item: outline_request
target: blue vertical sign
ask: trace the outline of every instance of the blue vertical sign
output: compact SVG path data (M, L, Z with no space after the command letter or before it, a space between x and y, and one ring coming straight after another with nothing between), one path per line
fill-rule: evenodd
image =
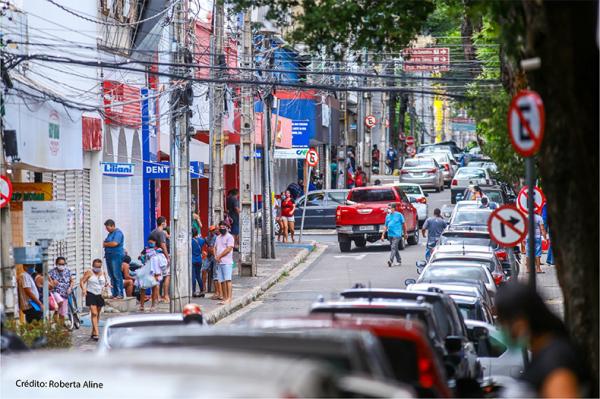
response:
M141 88L141 116L142 124L141 128L142 134L142 151L143 165L147 162L155 162L157 159L157 143L155 127L150 125L150 109L149 94L150 92L148 88ZM155 206L156 202L155 195L155 183L143 173L143 189L144 237L148 237L155 224Z

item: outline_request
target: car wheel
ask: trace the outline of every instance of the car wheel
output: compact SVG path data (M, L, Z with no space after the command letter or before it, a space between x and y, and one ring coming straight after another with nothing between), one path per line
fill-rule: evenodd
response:
M351 249L351 241L349 240L342 240L344 241L339 241L339 247L341 252L349 252Z
M358 238L354 240L356 247L360 248L364 248L366 245L366 239L364 238Z
M409 245L418 245L419 241L419 231L417 228L412 235L408 237L407 241Z
M435 188L435 192L438 193L441 191L439 186L436 186Z

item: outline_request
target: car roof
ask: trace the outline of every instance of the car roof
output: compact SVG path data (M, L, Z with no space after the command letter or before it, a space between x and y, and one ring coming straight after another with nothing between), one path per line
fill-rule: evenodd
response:
M347 190L350 191L358 191L371 190L375 190L379 189L380 190L384 188L390 188L396 186L398 186L398 183L393 183L391 184L384 185L374 186L354 187L354 188Z
M466 304L473 305L475 304L479 301L479 297L460 295L454 294L450 294L450 297L458 304Z
M370 300L362 298L356 299L344 299L321 302L317 302L312 305L311 311L318 310L329 310L333 311L338 310L344 310L379 309L388 308L393 309L402 309L419 311L420 310L431 310L432 306L430 303L411 300L395 299L385 299L375 298Z
M183 323L183 317L181 313L152 313L150 314L138 314L110 317L106 319L105 324L106 327L112 327L117 326L121 324L130 324L152 322L169 321L178 322L178 321Z
M416 300L420 296L424 297L425 300L438 299L442 298L444 294L436 291L415 292L404 289L373 288L372 288L354 288L345 290L340 293L342 297L347 299L356 298L369 299L367 298L378 299L393 299Z
M434 287L438 288L447 294L451 296L460 293L460 295L475 296L480 296L481 292L475 284L469 286L442 282L436 283L417 283L409 285L406 289L418 291L426 290L430 287ZM474 295L468 295L470 294L476 294Z
M466 236L476 237L481 238L490 238L489 232L487 231L474 230L466 229L460 225L453 226L455 227L448 226L448 228L442 232L442 235L447 236L454 236L459 237L462 233Z
M479 256L486 254L493 254L495 251L488 246L480 245L470 245L452 244L450 245L441 245L435 249L435 254L454 254L458 253L463 254L463 253L468 255L473 254Z

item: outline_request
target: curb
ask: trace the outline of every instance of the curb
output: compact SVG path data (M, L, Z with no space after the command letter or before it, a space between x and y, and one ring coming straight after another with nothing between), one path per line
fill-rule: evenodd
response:
M293 269L308 258L309 254L316 248L316 241L310 241L311 249L303 248L292 260L288 262L279 269L273 275L268 278L261 284L240 297L234 300L228 305L220 307L211 311L205 315L205 321L210 324L213 324L239 310L253 302L278 282L283 275Z

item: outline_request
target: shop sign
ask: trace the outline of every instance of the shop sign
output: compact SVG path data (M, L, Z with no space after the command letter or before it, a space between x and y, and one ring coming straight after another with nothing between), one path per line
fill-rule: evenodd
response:
M123 163L105 162L101 162L101 166L102 174L106 176L119 177L130 177L134 175L134 163Z
M44 183L13 183L13 191L10 204L11 208L11 211L22 211L23 201L49 201L53 200L53 184L48 182Z
M160 162L156 162L144 161L144 179L161 179L165 180L170 178L170 163L167 161ZM204 163L197 161L190 161L190 176L192 179L196 179L205 177L203 173L204 169Z
M285 149L276 148L274 151L274 159L305 159L308 152L310 148L297 148Z

